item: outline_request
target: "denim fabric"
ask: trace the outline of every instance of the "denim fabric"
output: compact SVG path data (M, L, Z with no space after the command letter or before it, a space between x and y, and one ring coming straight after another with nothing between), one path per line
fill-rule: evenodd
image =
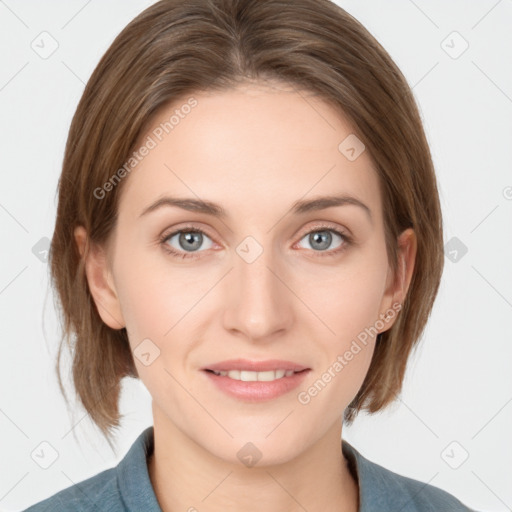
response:
M147 456L152 453L154 445L153 425L142 432L116 467L104 471L79 483L58 492L52 496L28 508L24 512L162 512L152 487L147 468ZM449 493L434 486L397 474L367 459L344 439L341 444L342 451L349 462L349 468L359 483L360 512L476 512L465 505Z

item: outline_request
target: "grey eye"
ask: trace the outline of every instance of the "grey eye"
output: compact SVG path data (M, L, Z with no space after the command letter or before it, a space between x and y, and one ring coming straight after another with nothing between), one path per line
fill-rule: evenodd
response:
M333 230L319 230L311 232L304 236L303 240L307 240L307 241L310 246L305 248L313 249L318 251L322 251L329 248L333 240L333 235L343 242L343 236L337 233Z
M169 237L168 242L173 248L178 251L193 252L198 251L201 247L205 239L211 240L208 236L203 233L199 231L186 231L182 230L184 231L179 231ZM171 242L174 238L178 237L178 247L172 245ZM211 244L210 247L206 247L206 249L211 248Z

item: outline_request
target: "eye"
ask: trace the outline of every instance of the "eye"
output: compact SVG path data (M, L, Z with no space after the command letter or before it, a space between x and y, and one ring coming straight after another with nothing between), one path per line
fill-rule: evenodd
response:
M213 241L202 229L195 227L184 227L161 237L160 242L166 252L172 255L170 256L181 258L197 258L201 257L203 252L199 249L210 249L213 245ZM347 248L353 242L350 236L333 228L324 226L320 226L306 233L301 240L305 240L309 246L305 248L315 252L317 256L323 257L336 256ZM327 250L334 241L341 242L336 249ZM203 247L205 240L210 240L206 247Z
M204 243L205 237L212 242L209 236L202 230L198 228L183 228L168 234L164 235L160 241L166 251L174 256L183 258L194 257L198 257L200 256L193 253L203 252L199 250ZM209 243L211 244L205 248L208 249L212 247L213 243ZM175 245L170 245L173 241Z
M308 232L302 239L306 241L309 246L307 248L320 253L326 253L324 254L319 254L319 256L333 256L338 254L346 248L351 242L351 238L347 235L337 230L337 229L321 227ZM338 247L332 250L326 251L336 239L341 243Z

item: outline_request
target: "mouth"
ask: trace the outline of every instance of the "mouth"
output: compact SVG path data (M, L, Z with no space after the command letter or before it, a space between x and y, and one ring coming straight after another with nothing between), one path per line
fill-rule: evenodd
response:
M272 371L285 371L285 373L290 371L297 372L308 369L308 367L292 361L276 359L271 359L259 361L240 358L236 359L232 359L210 364L201 369L216 372L228 372L232 371L247 372L253 372L262 373Z
M220 377L226 377L230 379L246 382L272 382L280 379L287 378L300 373L307 372L309 369L298 370L298 371L282 369L263 371L234 370L224 371L217 371L209 369L204 370Z
M265 402L288 394L302 384L312 369L290 361L274 360L263 361L259 362L239 359L221 362L202 369L202 373L206 376L208 381L224 394L239 401L253 403Z

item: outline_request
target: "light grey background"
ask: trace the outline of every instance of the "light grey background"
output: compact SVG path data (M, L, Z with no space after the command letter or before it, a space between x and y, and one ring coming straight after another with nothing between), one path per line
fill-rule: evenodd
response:
M420 105L438 176L445 225L446 263L442 284L422 345L411 359L401 399L386 412L373 416L361 414L352 427L344 429L344 437L366 457L394 471L445 489L473 508L488 511L512 510L512 337L510 333L512 306L512 31L512 1L373 1L341 0L336 2L360 20L391 54L407 78ZM0 360L0 510L19 510L118 463L141 430L152 423L149 393L139 381L125 380L121 409L125 416L118 437L117 454L113 453L82 409L75 406L70 416L57 387L54 366L59 334L44 256L45 239L52 237L56 205L55 195L69 124L85 84L98 61L124 26L153 1L0 1L0 139L1 143L0 220L0 324L2 331L2 356ZM46 31L59 43L56 52L44 59L31 47L52 48ZM52 449L39 443L47 441L59 458L45 470L39 464L49 463Z

